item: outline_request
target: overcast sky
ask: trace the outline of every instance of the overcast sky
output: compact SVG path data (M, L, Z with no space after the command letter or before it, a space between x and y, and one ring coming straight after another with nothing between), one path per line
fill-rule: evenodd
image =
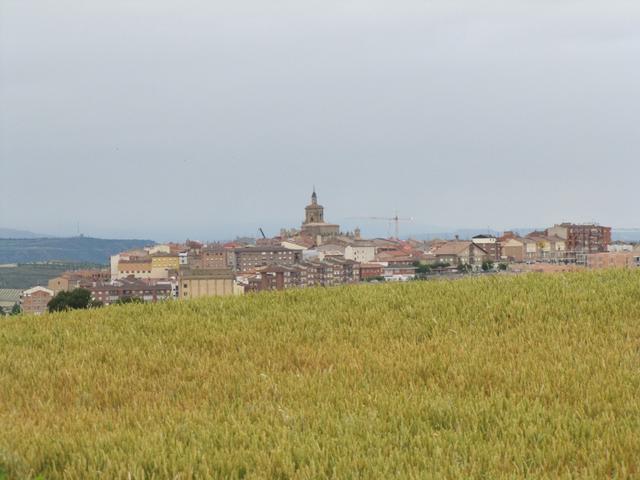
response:
M419 232L431 228L544 226L565 220L592 221L621 227L640 226L638 194L640 178L640 3L636 0L531 0L527 1L379 0L175 0L1 0L0 9L0 226L60 235L75 234L77 222L84 233L97 236L166 239L212 239L254 233L260 225L271 235L281 226L299 226L314 184L329 221L363 228L363 234L387 232L387 225L349 217L400 215L415 217L404 231Z

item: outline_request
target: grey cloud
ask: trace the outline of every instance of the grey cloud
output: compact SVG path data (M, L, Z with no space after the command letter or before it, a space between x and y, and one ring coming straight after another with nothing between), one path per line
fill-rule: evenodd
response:
M3 2L0 18L0 157L4 180L0 198L0 226L73 234L77 220L95 235L128 234L174 238L252 233L255 225L297 225L312 184L317 185L329 219L348 224L347 216L405 213L416 218L415 229L432 225L506 228L515 225L541 225L567 219L593 220L625 227L637 224L633 205L640 168L639 96L640 70L639 6L634 2L568 1L459 1L243 2L167 1L87 2L85 1Z

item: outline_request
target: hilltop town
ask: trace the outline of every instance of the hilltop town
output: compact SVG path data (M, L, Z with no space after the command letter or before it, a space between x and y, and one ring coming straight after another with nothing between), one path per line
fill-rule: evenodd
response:
M92 305L110 305L131 301L155 302L172 299L188 299L206 296L238 295L268 290L331 286L364 282L401 281L493 273L552 272L591 268L623 267L634 268L640 266L640 244L612 242L610 227L593 224L560 223L522 236L508 230L500 236L481 234L468 239L436 240L425 241L393 238L364 238L358 228L351 232L342 232L339 225L325 221L324 210L314 189L310 202L304 209L304 217L299 229L281 229L280 235L272 238L262 237L252 242L240 241L207 244L196 241L151 245L111 255L109 268L69 271L49 281L47 285L34 286L15 296L21 312L37 314L45 312L51 299L61 292L69 292L81 288L90 291Z

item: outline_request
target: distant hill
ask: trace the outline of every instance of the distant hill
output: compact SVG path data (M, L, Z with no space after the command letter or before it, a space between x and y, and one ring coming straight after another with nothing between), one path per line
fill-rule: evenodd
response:
M60 275L64 272L82 269L97 268L103 267L105 265L92 263L78 262L57 262L46 262L18 264L0 265L0 289L18 289L23 290L37 285L46 286L49 280Z
M28 231L11 229L7 228L0 228L0 239L24 239L41 238L45 238L48 236Z
M74 237L70 238L34 238L12 239L0 238L0 264L15 263L46 262L53 261L84 262L102 264L108 264L110 256L122 251L154 244L152 240L124 239L102 239L87 237Z

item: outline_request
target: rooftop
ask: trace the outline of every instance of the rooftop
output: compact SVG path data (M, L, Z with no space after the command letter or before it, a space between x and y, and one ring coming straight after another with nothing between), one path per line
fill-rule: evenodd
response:
M473 243L469 241L459 241L451 241L444 244L438 248L433 252L436 255L458 255L466 249Z
M18 289L0 289L0 303L5 302L15 303L15 302L19 301L22 290Z
M216 269L191 269L185 268L180 271L180 277L184 279L234 279L235 277L234 273L229 269L220 268Z
M291 249L278 245L267 245L263 246L255 246L235 248L234 251L237 252L279 252L287 251L288 252L293 252L298 250Z

